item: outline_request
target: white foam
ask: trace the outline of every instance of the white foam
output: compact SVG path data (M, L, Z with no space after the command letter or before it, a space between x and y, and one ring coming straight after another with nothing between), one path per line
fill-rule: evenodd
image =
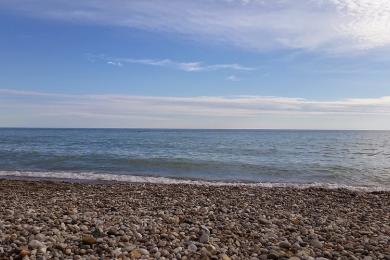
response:
M202 180L175 179L175 178L130 175L107 174L90 172L50 172L16 171L0 171L0 177L5 178L32 178L53 179L66 180L89 181L114 181L123 182L142 183L165 184L184 184L199 185L222 186L239 186L262 187L283 187L306 188L314 187L330 189L345 189L357 191L390 191L390 187L355 186L331 183L282 183L260 182L253 183L237 182L208 181Z

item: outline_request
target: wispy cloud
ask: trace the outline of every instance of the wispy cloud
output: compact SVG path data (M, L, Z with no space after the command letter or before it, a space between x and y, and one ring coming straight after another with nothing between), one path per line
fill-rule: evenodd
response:
M79 126L85 126L87 121L94 126L139 127L227 127L231 128L260 127L276 127L281 124L285 123L284 128L328 128L332 126L336 128L386 128L390 129L390 97L355 99L347 99L328 101L320 101L301 98L249 96L233 96L229 97L217 96L177 97L142 96L120 95L73 95L25 91L8 89L0 89L0 126L7 126L12 120L21 124L34 118L36 122L50 123L57 122L63 126L63 122L69 122L74 126L74 122L78 122ZM13 117L7 120L11 111ZM266 117L268 123L264 126ZM375 125L370 121L376 121ZM338 124L334 124L336 120Z
M50 98L60 98L65 102L77 100L82 100L86 102L103 102L107 104L119 104L126 105L135 104L140 105L137 110L148 108L157 108L162 105L170 111L177 113L184 111L190 111L189 107L194 111L190 113L198 113L198 111L207 111L205 115L210 115L211 110L216 109L227 109L226 116L230 116L232 111L239 111L240 115L249 116L258 113L290 112L299 113L332 113L355 114L390 114L390 96L386 96L377 98L349 98L340 100L328 101L321 101L298 98L267 96L199 96L192 97L152 96L114 95L113 94L97 95L73 95L57 93L52 93L6 89L0 89L0 95L5 96L18 96L43 97L46 101L50 101ZM163 110L155 109L157 114Z
M121 67L124 65L120 62L114 61L107 61L107 64L109 65Z
M270 49L299 49L311 51L344 52L361 51L378 48L387 48L390 44L390 6L388 0L323 0L319 1L307 0L279 0L271 1L249 0L223 0L217 1L201 0L197 1L183 0L166 1L162 0L150 1L137 0L129 1L116 1L94 0L85 1L39 0L32 2L28 0L13 1L9 0L0 1L0 8L16 10L23 12L29 15L69 21L102 24L142 29L151 31L172 32L206 42L228 43L245 48L261 50Z
M234 75L230 75L226 77L226 80L235 82L240 81L240 77L239 79L238 77Z
M110 57L103 55L95 55L89 54L88 57L91 60L104 60L107 64L115 66L122 66L125 64L137 64L153 66L164 67L184 71L189 72L212 71L225 70L248 71L252 71L257 69L253 67L245 66L236 63L218 64L206 64L202 62L197 61L185 62L176 61L171 59L140 59L126 58Z

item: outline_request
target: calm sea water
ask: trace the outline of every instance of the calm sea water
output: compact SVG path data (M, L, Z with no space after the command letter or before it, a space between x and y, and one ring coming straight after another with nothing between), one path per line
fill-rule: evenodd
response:
M67 177L87 176L91 178L112 175L112 179L136 175L224 181L239 181L285 183L328 183L355 186L378 187L390 188L390 132L384 131L306 131L284 130L158 130L136 129L0 129L0 175Z

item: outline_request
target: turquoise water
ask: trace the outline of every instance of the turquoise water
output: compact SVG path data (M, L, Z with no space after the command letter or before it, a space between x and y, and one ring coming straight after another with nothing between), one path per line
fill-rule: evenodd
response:
M20 175L24 173L48 176L75 176L79 174L88 174L88 176L127 176L131 175L144 176L154 176L201 180L285 183L329 183L354 186L381 187L390 187L390 131L306 131L284 130L161 130L139 129L17 129L5 128L0 130L0 171L2 175Z

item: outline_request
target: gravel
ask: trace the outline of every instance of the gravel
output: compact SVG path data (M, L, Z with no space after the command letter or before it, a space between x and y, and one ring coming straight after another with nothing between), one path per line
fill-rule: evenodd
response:
M241 186L218 186L175 184L91 183L78 183L43 181L2 180L0 182L0 259L224 259L289 259L293 260L306 259L322 260L329 259L390 259L390 192L368 192L314 188L301 189L293 188L273 188Z

